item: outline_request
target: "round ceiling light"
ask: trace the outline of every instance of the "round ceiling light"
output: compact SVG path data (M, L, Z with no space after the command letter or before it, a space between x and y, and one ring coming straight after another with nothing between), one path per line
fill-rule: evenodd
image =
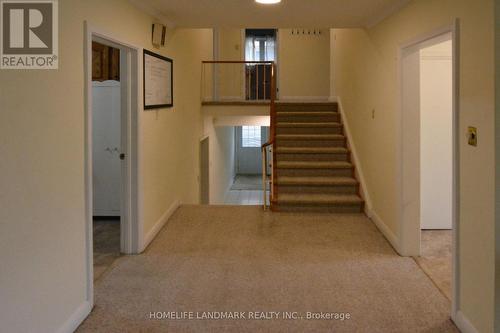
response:
M254 0L258 3L263 4L276 4L281 2L281 0Z

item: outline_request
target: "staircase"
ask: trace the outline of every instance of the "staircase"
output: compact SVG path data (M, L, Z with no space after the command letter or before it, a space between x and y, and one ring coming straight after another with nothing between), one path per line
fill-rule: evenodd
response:
M276 112L275 169L275 186L276 196L272 206L275 211L312 211L336 213L359 213L363 211L364 202L359 193L359 184L354 175L354 167L350 159L350 154L344 134L337 103L276 103L275 108Z

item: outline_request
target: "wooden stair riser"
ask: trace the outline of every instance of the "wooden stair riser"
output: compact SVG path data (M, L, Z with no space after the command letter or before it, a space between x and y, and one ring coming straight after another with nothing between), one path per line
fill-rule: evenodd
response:
M285 168L277 168L277 172L279 176L302 176L307 177L320 176L343 177L353 177L353 169L349 168L344 169L342 168L336 169L338 168L318 169L307 169L289 168L291 169Z
M300 185L282 185L278 184L278 193L317 193L340 194L357 194L359 190L359 185L340 185L322 186Z
M341 134L343 133L342 128L341 126L335 127L282 127L278 124L277 129L276 127L276 132L278 135L281 134Z
M277 153L277 161L349 161L349 155L348 151L343 153L320 153L316 154L294 153Z

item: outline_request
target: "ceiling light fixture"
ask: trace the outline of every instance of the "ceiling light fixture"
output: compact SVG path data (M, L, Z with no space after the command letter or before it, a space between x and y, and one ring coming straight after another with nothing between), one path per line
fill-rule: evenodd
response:
M258 3L263 4L276 4L281 2L281 0L254 0Z

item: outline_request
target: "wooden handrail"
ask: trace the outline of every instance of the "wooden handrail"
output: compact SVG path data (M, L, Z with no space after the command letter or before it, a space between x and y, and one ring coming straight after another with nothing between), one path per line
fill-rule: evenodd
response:
M270 133L269 137L268 142L262 145L262 150L264 154L267 147L274 145L276 137L276 89L276 64L272 61L271 68L271 85L270 108ZM277 198L277 187L275 183L276 165L276 156L275 149L273 149L272 154L273 164L272 162L271 179L271 189L270 204L272 210L273 203ZM263 174L267 176L267 164L263 169ZM266 203L264 203L264 208L266 207ZM264 196L264 200L266 200L266 196ZM266 186L265 182L263 186Z

